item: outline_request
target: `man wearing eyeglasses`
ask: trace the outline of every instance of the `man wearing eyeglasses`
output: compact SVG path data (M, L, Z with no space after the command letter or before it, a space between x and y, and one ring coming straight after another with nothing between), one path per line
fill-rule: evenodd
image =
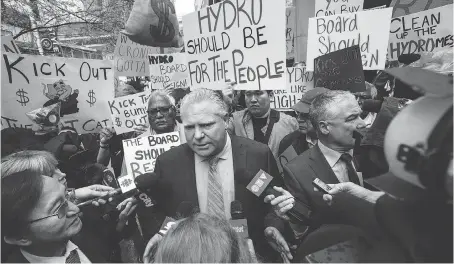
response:
M291 108L296 112L299 129L291 133L283 138L279 146L279 150L278 154L279 156L285 152L291 146L295 152L296 156L300 154L317 144L317 136L309 119L309 109L312 101L319 95L329 90L325 88L315 88L306 92L302 97L299 102Z
M67 199L65 187L56 179L27 171L23 171L2 178L2 212L1 216L2 234L6 243L18 246L18 250L13 251L6 262L13 263L79 263L104 262L108 261L87 240L77 241L77 236L80 232L83 225L79 216L80 211L78 207Z

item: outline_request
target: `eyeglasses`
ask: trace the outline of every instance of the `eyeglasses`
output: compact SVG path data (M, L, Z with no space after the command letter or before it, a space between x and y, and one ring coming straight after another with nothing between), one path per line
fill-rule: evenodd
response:
M152 108L148 109L147 114L148 112L148 115L155 116L159 113L158 112L162 114L163 115L168 114L170 110L173 107L171 106L167 106L169 107Z
M309 114L307 113L300 113L296 112L297 116L297 119L302 120L309 120Z
M66 215L68 207L68 201L66 200L58 207L57 211L54 214L43 217L29 221L29 223L37 222L38 221L55 216L59 217L57 218L59 219L63 218Z

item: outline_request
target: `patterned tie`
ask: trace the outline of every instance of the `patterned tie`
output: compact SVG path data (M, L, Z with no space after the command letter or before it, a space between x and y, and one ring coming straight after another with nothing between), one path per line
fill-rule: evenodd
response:
M73 249L75 250L72 250L66 259L65 263L81 263L78 252L77 253L77 249Z
M217 166L219 160L218 156L208 160L209 167L208 178L208 187L207 206L207 210L208 214L216 216L224 219L226 218L224 208L224 204L222 187L217 178L218 173Z
M341 155L340 159L346 164L347 168L348 175L349 181L361 186L359 178L352 164L352 157L350 154L346 153L345 153Z

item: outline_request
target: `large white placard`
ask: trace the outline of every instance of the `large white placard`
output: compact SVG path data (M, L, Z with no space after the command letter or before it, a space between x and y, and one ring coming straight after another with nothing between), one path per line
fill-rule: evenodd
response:
M124 156L128 174L133 176L134 178L144 173L153 172L154 170L156 160L159 155L172 148L180 145L180 137L178 132L172 132L163 134L147 136L124 140L123 141Z
M117 39L114 54L114 60L115 70L116 76L149 76L149 71L148 54L159 53L160 48L142 45L141 45L130 40L127 36L120 33Z
M16 44L12 36L1 36L1 49L2 53L5 52L9 52L19 54L21 54L19 47Z
M307 57L307 70L314 71L314 59L322 55L359 44L362 57L363 67L364 70L375 70L384 69L385 65L388 42L392 8L380 9L346 14L312 18L309 19Z
M416 53L438 51L444 49L453 47L453 4L444 6L404 16L393 18L391 21L388 55L389 60L397 60L401 54L412 54Z
M279 110L291 110L291 108L294 104L298 103L304 93L314 88L314 77L313 72L308 72L304 66L299 66L297 67L287 67L287 73L286 78L287 82L286 89L282 90L278 90L274 91L274 97L271 102L271 108Z
M341 14L358 12L363 10L364 0L315 0L315 13L316 17L336 15Z
M75 127L79 133L89 133L98 132L101 128L112 126L107 101L113 98L113 86L114 82L112 61L106 60L94 60L25 55L9 53L3 53L1 64L2 77L1 84L2 103L1 108L2 128L13 127L23 127L28 128L32 127L32 122L25 114L35 109L42 108L44 104L54 102L61 102L61 125Z
M188 70L186 54L184 53L171 53L167 54L150 54L149 57L150 77L151 85L152 89L167 89L186 88L189 86L188 79L189 75Z
M296 28L295 11L295 7L287 7L286 10L286 31L285 35L286 37L286 41L287 59L290 59L295 57L295 40Z
M226 0L189 14L183 17L185 44L185 50L187 54L191 89L203 87L214 89L220 89L226 81L238 83L237 89L244 90L274 90L285 86L286 51L285 30L286 26L285 1L267 0L246 0L242 1Z
M148 119L147 110L148 106L147 104L150 93L148 92L144 92L120 97L108 101L109 109L114 127L117 134L121 134L133 131L137 127L148 124Z

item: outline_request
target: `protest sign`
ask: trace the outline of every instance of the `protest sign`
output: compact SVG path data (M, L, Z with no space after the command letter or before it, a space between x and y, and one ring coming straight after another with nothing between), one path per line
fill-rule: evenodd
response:
M191 90L203 87L220 90L226 82L237 82L236 90L274 90L285 86L286 50L286 45L284 32L286 27L285 6L285 1L267 0L247 0L240 2L232 0L226 0L219 3L212 5L183 17L185 41L185 49L187 56Z
M169 54L150 54L149 57L150 77L151 85L152 89L169 89L186 88L189 86L188 81L189 76L186 55L185 53L171 53Z
M392 18L389 39L388 60L397 60L401 54L412 54L416 53L437 51L453 47L453 5L449 5L400 17Z
M451 4L453 4L453 0L398 0L392 0L389 7L393 7L393 18L396 17L403 16L415 13L422 11L428 10Z
M294 58L295 54L294 55L295 49L295 42L296 27L295 12L295 8L293 7L287 7L286 10L286 41L287 59L289 59Z
M13 127L20 127L31 128L32 121L24 114L44 106L61 102L60 123L65 126L70 126L74 128L80 133L93 133L99 131L102 127L111 127L110 116L107 101L113 98L113 66L112 61L104 60L95 60L23 55L3 52L1 66L2 75L1 86L2 103L1 108L2 128Z
M114 54L114 60L115 70L116 76L149 76L149 71L148 54L159 53L159 48L141 45L130 40L127 36L120 33L117 39Z
M5 52L9 52L19 54L21 54L19 47L16 44L12 36L1 36L1 42L2 48L1 46L2 53Z
M109 111L110 109L111 119L115 130L117 134L121 134L126 133L132 131L140 125L147 125L148 121L147 109L148 107L147 103L150 95L148 92L143 92L141 93L119 97L108 101Z
M172 148L180 145L180 137L178 132L172 132L163 134L147 136L123 140L124 157L127 168L127 173L135 178L139 175L154 171L155 163L159 155Z
M286 89L282 90L278 90L274 91L274 96L271 102L271 108L279 110L290 110L293 105L297 103L305 92L313 88L313 72L307 72L305 66L299 66L297 67L288 67L287 69L286 82L287 80Z
M324 87L333 90L344 90L352 92L352 93L365 91L365 81L361 58L361 53L358 45L356 45L351 47L336 51L319 57L315 59L315 64L314 79L315 87Z
M384 69L385 65L388 42L392 8L380 9L346 14L312 18L309 19L307 57L307 70L314 71L314 58L342 49L356 45L360 45L363 66L364 70L373 70Z
M336 15L341 14L348 13L352 13L364 10L363 9L364 0L315 0L315 13L316 17Z

